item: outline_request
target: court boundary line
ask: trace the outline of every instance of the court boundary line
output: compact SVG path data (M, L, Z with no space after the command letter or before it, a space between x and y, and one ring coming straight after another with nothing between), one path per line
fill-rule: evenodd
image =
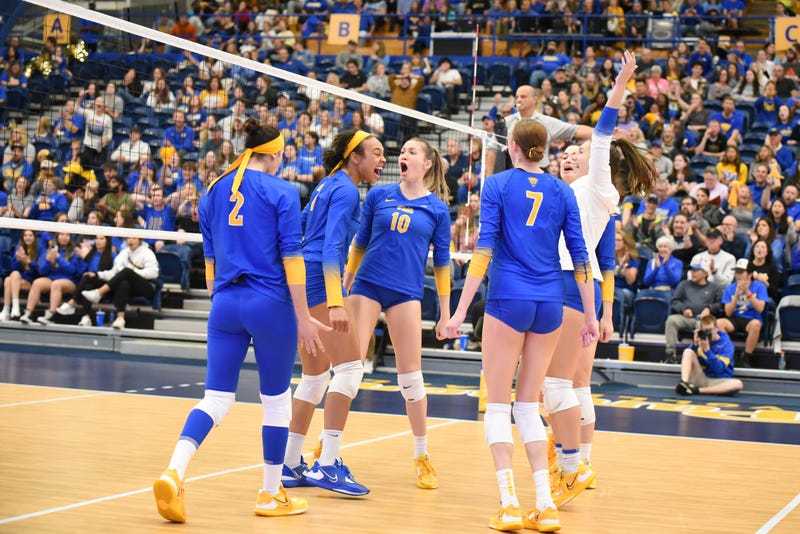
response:
M152 491L152 487L148 487L79 502L20 515L0 519L0 525L8 524L22 520L31 519L95 504L132 496ZM263 462L257 464L224 470L188 478L184 481L187 483L263 467ZM343 445L342 449L350 448L396 438L411 434L411 429L404 431ZM468 421L453 419L427 426L427 430L431 430Z
M98 391L100 392L88 393L84 395L77 395L65 397L24 401L6 404L0 404L0 408L7 408L19 406L39 404L51 402L73 400L87 398L92 398L102 396L115 394L117 392L108 392Z
M800 503L800 492L779 511L775 514L760 528L756 532L756 534L765 534L769 532L774 528L794 510Z

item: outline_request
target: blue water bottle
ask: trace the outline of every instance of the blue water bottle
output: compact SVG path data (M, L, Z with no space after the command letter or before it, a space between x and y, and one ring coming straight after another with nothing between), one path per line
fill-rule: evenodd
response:
M459 348L462 350L468 350L469 338L468 334L465 333L461 335L460 340Z
M96 311L96 326L101 328L104 324L105 317L105 313L101 310Z

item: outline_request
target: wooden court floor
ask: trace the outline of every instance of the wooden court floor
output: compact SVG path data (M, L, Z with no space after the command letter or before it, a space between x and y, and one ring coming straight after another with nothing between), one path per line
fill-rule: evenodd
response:
M257 518L251 511L261 479L260 448L261 405L238 403L220 428L214 430L191 464L186 485L188 524L180 525L164 522L156 512L150 486L166 465L185 417L196 401L188 399L6 384L0 384L0 533L100 532L117 534L151 532L390 533L489 532L487 518L496 511L499 499L481 422L431 418L429 436L431 457L440 474L439 490L416 489L411 461L411 439L405 417L353 412L349 420L342 454L358 480L373 490L365 498L346 498L315 488L301 488L291 491L310 500L307 514L286 518ZM693 532L714 533L755 532L800 533L800 458L798 446L601 432L597 433L592 460L598 471L598 489L585 492L561 510L562 532L589 533L622 532ZM523 508L534 503L533 485L522 450L515 457L516 478ZM318 436L322 417L316 416L309 437Z

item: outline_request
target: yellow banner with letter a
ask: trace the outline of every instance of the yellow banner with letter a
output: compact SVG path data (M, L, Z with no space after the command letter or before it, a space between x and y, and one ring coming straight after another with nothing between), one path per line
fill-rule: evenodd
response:
M775 46L776 52L780 53L800 42L800 17L779 17L775 19Z
M43 36L43 40L46 41L50 36L55 37L59 45L67 45L70 41L70 31L71 17L68 15L60 13L45 14Z
M354 14L334 14L330 16L330 20L327 43L341 45L347 44L351 40L358 43L359 37L360 15Z

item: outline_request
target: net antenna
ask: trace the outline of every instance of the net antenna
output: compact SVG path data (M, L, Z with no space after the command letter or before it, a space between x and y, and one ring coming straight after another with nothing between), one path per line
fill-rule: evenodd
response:
M475 129L477 78L478 55L480 43L479 30L479 24L475 24L475 35L473 43L473 69L472 92L470 116L470 126ZM467 220L464 232L464 242L468 242L469 237L471 213L470 201L473 179L473 146L475 135L471 133L469 139L469 166L467 174L467 189L466 208ZM478 179L482 180L486 175L485 163L486 143L482 143L481 156L481 175Z

